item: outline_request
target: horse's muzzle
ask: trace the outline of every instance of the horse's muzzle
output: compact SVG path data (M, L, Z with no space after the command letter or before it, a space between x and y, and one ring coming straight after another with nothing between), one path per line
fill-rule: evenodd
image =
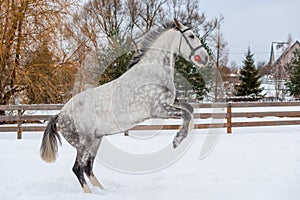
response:
M209 57L207 53L203 52L198 52L200 53L196 53L194 54L196 55L192 56L192 60L191 60L195 65L200 66L207 65L208 61L209 61Z

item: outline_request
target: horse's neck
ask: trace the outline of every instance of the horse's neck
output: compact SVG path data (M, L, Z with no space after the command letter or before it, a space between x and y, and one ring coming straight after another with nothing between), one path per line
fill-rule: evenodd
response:
M173 41L178 41L174 38L176 37L176 32L171 30L167 31L157 38L157 39L147 50L143 56L141 60L140 64L158 64L151 67L159 66L161 69L161 67L165 67L168 72L170 70L170 74L174 75L174 70L176 55L179 53L176 50L178 44Z
M144 61L151 62L149 63L154 63L166 65L166 67L170 67L174 68L176 53L174 43L174 36L171 31L167 31L167 32L160 36L151 46L146 52L144 56Z
M175 60L175 54L169 50L167 49L152 48L148 50L143 57L142 62L142 63L149 64L154 64L163 65L168 68L174 68Z

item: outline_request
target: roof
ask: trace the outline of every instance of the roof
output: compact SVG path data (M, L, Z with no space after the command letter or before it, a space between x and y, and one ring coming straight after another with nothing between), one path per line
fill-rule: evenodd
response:
M275 63L279 62L280 59L285 55L298 44L300 49L300 42L298 40L291 45L287 42L272 42L271 47L271 52L269 64L273 65Z
M272 42L271 47L271 52L270 59L269 63L272 64L280 57L289 46L290 44L287 42Z

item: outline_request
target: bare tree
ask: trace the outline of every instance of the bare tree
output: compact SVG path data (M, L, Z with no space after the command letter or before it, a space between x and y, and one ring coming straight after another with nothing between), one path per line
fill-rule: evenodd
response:
M199 11L199 1L197 0L169 0L168 3L168 7L169 9L163 14L168 14L169 18L178 18L180 21L193 25L193 28L199 29L203 24L206 20L205 14L202 12L201 14Z
M114 37L124 38L129 28L128 16L125 13L125 6L122 1L118 0L91 0L84 4L84 5L80 12L74 16L74 22L76 27L84 37L92 43L94 49L100 48L105 42L112 43ZM131 17L134 18L134 16Z
M135 24L143 34L144 34L151 30L151 28L157 26L157 25L162 23L162 21L160 21L159 16L163 14L164 12L164 10L163 5L166 4L167 0L144 0L146 1L142 1L142 3L140 5L141 10L138 13L138 15L140 19L138 24Z
M136 27L140 28L142 27L139 27L140 18L139 16L139 12L142 8L141 1L139 0L128 0L126 3L126 10L128 11L129 29L129 37L131 38L135 38L134 34L135 35L137 34L135 30ZM133 40L132 40L133 42L135 41Z
M68 21L69 9L75 1L57 0L50 1L44 0L39 1L31 0L2 0L0 4L0 75L1 73L0 88L1 93L0 100L0 104L8 104L11 100L13 104L15 99L21 99L34 100L34 102L43 102L43 96L48 96L48 102L53 102L59 98L56 94L60 94L59 90L62 85L56 87L54 82L51 84L44 84L56 79L52 75L59 76L59 72L69 74L73 74L73 70L67 70L73 64L67 52L58 43L60 37L62 37L63 25ZM39 52L42 60L44 55L40 53L46 53L42 49L47 46L49 52L55 52L51 58L53 65L48 65L48 70L42 71L41 63L46 64L46 60L32 63L33 55ZM33 91L32 88L36 91L35 98L28 98L29 91ZM55 72L57 73L49 73L49 70ZM32 81L37 78L39 81ZM65 77L69 77L67 74Z

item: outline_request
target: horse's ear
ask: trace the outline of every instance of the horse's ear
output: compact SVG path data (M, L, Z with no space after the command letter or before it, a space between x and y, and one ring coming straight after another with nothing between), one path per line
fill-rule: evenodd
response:
M183 27L183 23L182 25L175 17L174 19L174 23L175 27L179 29L183 29L184 25Z

